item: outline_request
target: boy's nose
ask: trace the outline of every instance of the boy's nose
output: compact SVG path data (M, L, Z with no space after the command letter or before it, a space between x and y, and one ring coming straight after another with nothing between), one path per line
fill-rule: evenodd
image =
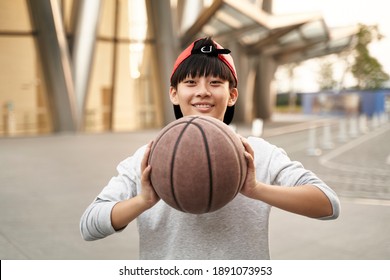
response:
M210 96L211 94L211 92L210 92L205 84L200 84L197 90L197 91L196 95L202 97L206 96Z

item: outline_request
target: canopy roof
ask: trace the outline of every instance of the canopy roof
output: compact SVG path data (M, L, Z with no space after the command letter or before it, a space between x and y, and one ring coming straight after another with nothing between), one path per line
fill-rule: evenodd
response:
M248 54L254 54L261 53L272 56L281 64L292 62L297 62L311 58L339 52L350 46L355 42L354 38L357 31L357 27L350 27L339 29L329 29L320 13L305 13L285 15L273 15L266 12L256 5L248 1L220 0L215 0L212 5L204 10L192 26L183 32L181 38L181 42L183 47L191 43L196 37L205 36L211 36L218 41L229 41L229 38L237 38L239 43L245 48Z

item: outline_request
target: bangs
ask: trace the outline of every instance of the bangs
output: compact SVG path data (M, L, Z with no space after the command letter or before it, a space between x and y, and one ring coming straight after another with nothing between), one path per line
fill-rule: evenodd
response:
M210 76L217 77L229 81L230 88L236 87L235 83L235 79L228 66L217 57L211 57L203 55L192 55L181 63L173 75L171 79L171 86L176 87L182 81L188 77L193 77Z

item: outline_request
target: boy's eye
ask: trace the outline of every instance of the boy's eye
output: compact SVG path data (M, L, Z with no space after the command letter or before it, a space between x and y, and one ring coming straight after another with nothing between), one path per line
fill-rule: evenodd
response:
M218 79L219 80L212 80L210 83L213 85L218 85L223 84L223 81Z
M189 79L182 81L186 84L195 84L196 83L195 80Z

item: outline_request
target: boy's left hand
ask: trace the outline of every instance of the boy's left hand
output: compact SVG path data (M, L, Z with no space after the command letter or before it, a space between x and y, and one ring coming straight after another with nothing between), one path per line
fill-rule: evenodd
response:
M246 179L242 188L240 192L244 195L251 198L254 198L255 194L256 185L257 185L255 170L254 159L254 152L252 148L245 137L240 136L241 141L245 149L245 151L244 155L246 159L247 163L247 172Z

